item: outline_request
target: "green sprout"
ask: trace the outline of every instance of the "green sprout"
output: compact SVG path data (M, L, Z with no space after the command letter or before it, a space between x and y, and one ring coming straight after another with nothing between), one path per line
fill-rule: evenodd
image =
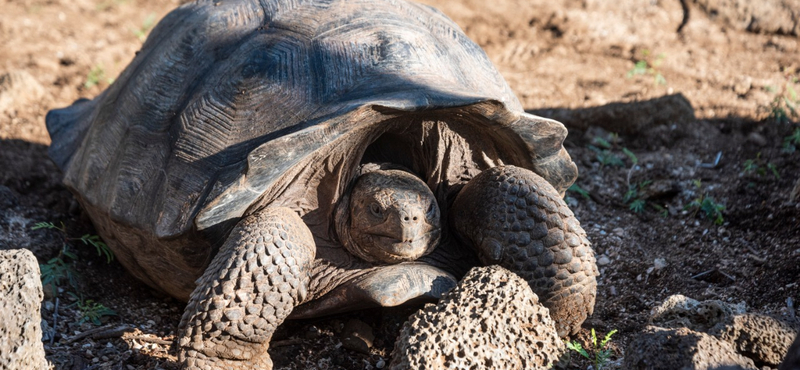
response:
M60 227L51 222L38 222L32 228L32 230L49 229L60 231L65 242L72 241L79 241L86 245L90 245L95 247L98 256L105 256L107 263L111 263L114 259L113 251L102 241L98 235L86 234L78 238L72 238L68 237L65 225L62 222ZM72 257L70 258L77 259L76 257Z
M800 127L794 129L793 133L790 135L785 137L783 141L783 151L789 153L794 153L800 145Z
M96 86L101 82L105 82L109 84L113 83L114 79L106 76L104 68L100 65L95 65L90 71L87 75L86 80L83 86L86 88L90 88Z
M587 147L596 153L596 157L602 168L606 166L606 165L623 167L624 163L612 152L613 146L609 141L601 137L594 137L592 143L594 144ZM612 134L609 137L614 143L617 138L617 134Z
M590 195L589 192L582 188L578 185L574 183L566 190L568 191L576 193L586 199L590 199Z
M743 175L755 173L759 176L765 176L768 169L776 179L780 179L780 175L778 171L776 166L770 162L764 163L764 161L761 157L761 152L757 153L757 154L755 159L749 159L744 162L742 172Z
M102 325L102 318L104 317L117 315L116 311L109 308L100 303L90 300L84 300L83 297L71 293L69 294L77 300L77 306L81 313L81 318L78 324L82 324L86 322L91 322L96 326Z
M653 76L653 83L656 85L666 85L667 82L658 68L663 62L666 57L666 55L662 53L657 55L655 59L650 62L648 60L651 52L647 49L641 50L642 58L635 63L634 67L627 72L626 77L631 78L638 75L649 75Z
M722 213L726 209L725 205L718 203L711 197L704 194L694 200L684 207L684 210L694 209L693 210L691 217L695 217L698 211L702 211L708 220L712 220L717 225L721 225L725 222Z
M653 182L650 180L646 180L639 183L630 185L628 191L624 194L623 198L623 202L627 204L629 203L629 209L636 213L640 213L644 211L646 205L646 201L641 198L640 192Z
M613 334L617 333L617 330L615 329L607 333L598 345L598 338L595 331L592 327L591 332L592 342L591 355L578 341L566 342L567 348L576 352L593 363L594 369L601 370L606 366L613 352L607 346L610 341Z
M65 282L74 288L78 287L78 275L72 267L71 260L77 260L77 256L69 250L69 246L64 244L58 255L44 264L40 264L41 277L43 287L51 283L56 289Z

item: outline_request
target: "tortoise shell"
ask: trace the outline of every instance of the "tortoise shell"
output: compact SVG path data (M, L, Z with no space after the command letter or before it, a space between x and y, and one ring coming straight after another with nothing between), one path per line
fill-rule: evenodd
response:
M107 90L92 100L83 100L46 116L52 142L49 154L64 172L64 181L90 215L101 234L128 270L150 285L185 300L235 221L251 212L274 204L295 209L315 234L319 258L332 258L340 249L330 222L336 204L363 163L385 161L406 166L426 181L445 205L462 184L484 169L507 163L533 170L551 183L562 194L578 174L562 144L567 130L560 123L525 113L514 94L479 46L469 40L451 20L433 8L400 0L263 1L258 0L191 2L172 11L155 28L131 63Z

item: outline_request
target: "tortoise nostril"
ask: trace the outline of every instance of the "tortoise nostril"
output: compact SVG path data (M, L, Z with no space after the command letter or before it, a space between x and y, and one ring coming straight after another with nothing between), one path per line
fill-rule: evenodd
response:
M417 221L418 219L418 217L416 216L412 218L414 219L412 220Z
M409 217L407 215L405 218L404 216L404 221L409 221Z

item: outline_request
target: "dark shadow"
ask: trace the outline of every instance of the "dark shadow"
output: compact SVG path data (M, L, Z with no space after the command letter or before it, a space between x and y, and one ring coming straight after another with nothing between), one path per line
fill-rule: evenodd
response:
M679 94L667 95L644 101L624 103L611 103L601 106L577 109L555 108L546 108L525 110L529 113L557 120L563 123L570 129L576 129L584 131L593 126L602 128L607 131L625 135L638 134L646 130L652 130L659 126L682 125L696 121L693 107L683 94Z

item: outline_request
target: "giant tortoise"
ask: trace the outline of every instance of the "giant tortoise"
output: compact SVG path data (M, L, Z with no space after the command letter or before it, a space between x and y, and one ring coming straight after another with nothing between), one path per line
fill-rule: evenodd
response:
M563 124L525 113L516 97L485 55L449 18L429 7L400 0L213 0L186 4L169 13L156 27L134 59L110 87L98 96L49 113L45 119L53 141L48 153L64 173L64 183L72 191L122 265L142 282L189 303L179 327L179 357L183 367L225 369L272 368L267 349L273 332L286 318L304 318L369 307L435 300L472 266L499 264L523 277L549 308L561 335L575 332L594 308L597 267L584 231L561 198L578 173L562 144L567 132Z

